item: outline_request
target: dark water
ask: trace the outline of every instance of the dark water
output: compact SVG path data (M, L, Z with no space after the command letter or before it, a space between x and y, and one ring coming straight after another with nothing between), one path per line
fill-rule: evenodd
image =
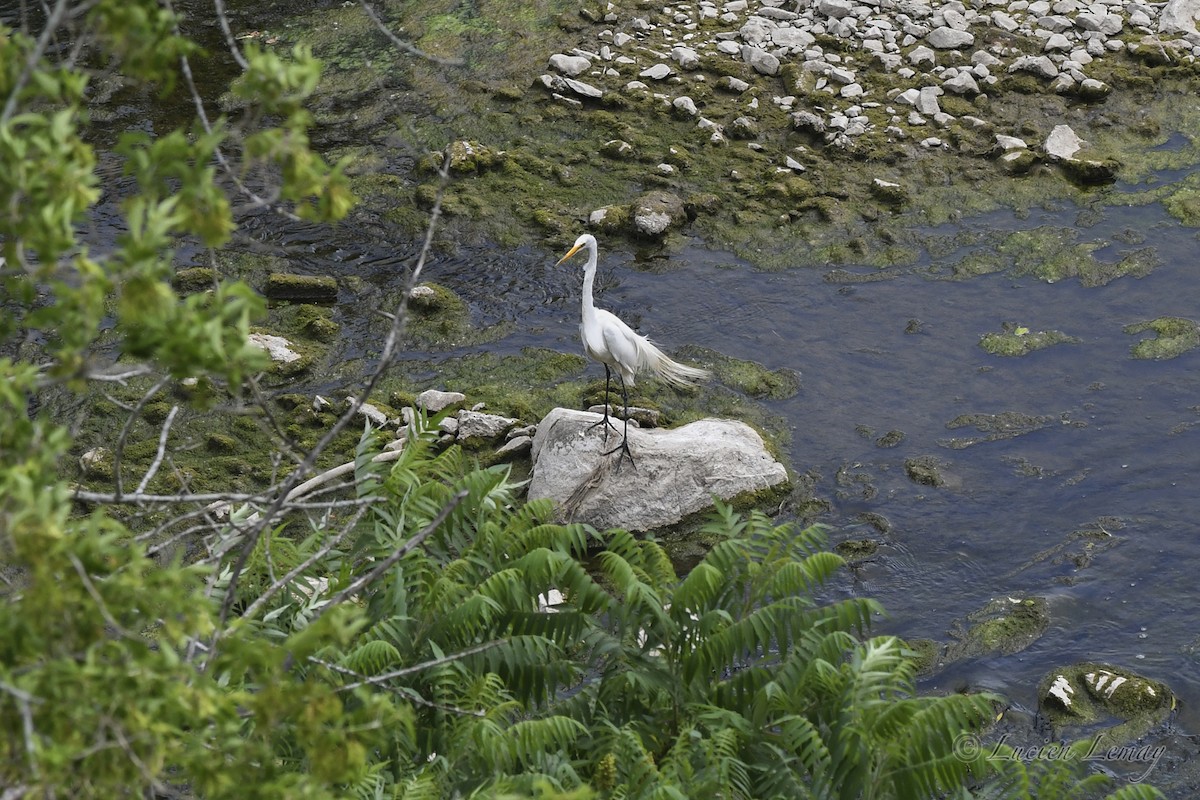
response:
M890 280L845 285L826 281L825 270L758 271L728 254L706 250L697 242L666 259L640 263L627 253L602 252L596 299L672 351L690 343L802 374L800 393L767 406L792 427L791 468L818 474L817 495L831 502L832 540L874 536L884 545L841 589L881 600L889 613L877 631L947 641L954 625L995 597L1039 595L1049 599L1052 625L1032 647L1016 655L959 661L924 682L931 691L985 686L1011 697L1018 708L1037 709L1036 683L1051 669L1086 660L1108 661L1168 683L1182 702L1172 722L1150 738L1171 748L1152 778L1177 797L1192 797L1195 745L1190 735L1200 731L1200 661L1196 658L1200 562L1200 350L1158 363L1132 359L1125 325L1162 316L1195 317L1200 298L1196 236L1153 206L1113 210L1078 235L1079 241L1109 241L1129 228L1143 232L1164 262L1145 278L1121 278L1101 288L998 274L953 282L926 261ZM428 265L424 277L447 285L467 300L479 325L509 322L513 332L485 349L508 354L530 345L577 353L579 270L553 267L556 253L529 248L513 252L466 252ZM397 285L416 248L360 239L353 247L297 234L291 240L297 268L358 275L375 286ZM972 427L950 430L946 424L960 415L1006 412L1048 417L1045 427L1017 437L952 449L950 439L985 436ZM1081 340L1013 359L988 355L977 342L1006 323L1067 333ZM942 231L1072 226L1078 210L1066 209L1016 218L1008 213L967 220ZM905 458L932 455L941 461L947 486L919 486L905 475ZM892 528L882 535L859 520L864 511L885 516ZM878 448L874 439L893 429L905 433L898 447ZM341 321L353 328L362 305L340 308ZM1092 541L1092 560L1082 568L1071 561ZM1083 529L1102 533L1086 539L1071 535ZM1097 255L1117 259L1113 247Z

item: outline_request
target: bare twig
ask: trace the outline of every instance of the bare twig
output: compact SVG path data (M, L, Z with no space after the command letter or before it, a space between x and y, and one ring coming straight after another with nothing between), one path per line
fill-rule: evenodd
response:
M243 70L247 70L249 65L242 53L231 30L228 19L224 2L223 0L214 0L214 5L222 32L225 38L230 51L234 59Z
M416 691L408 687L384 686L383 688L401 695L415 704L463 716L486 717L486 711L475 711L459 707L427 700L419 695ZM363 682L370 681L370 677L314 656L309 656L308 661L328 669L334 672L356 678ZM348 686L339 687L339 691L345 690Z
M257 494L239 493L189 493L167 494L132 493L118 494L77 490L72 497L78 501L109 505L130 504L181 504L208 503L222 501L231 502L248 502L265 500L271 490L269 489Z
M32 704L44 702L41 699L23 690L4 681L0 680L0 690L12 696L16 702L21 716L25 750L35 782L41 782L41 772L36 756L32 709ZM18 798L23 796L24 792L12 796ZM9 797L8 790L3 797Z
M461 659L493 648L503 644L505 640L494 640L418 664L389 672L363 678L362 680L340 687L339 691L347 691L366 685L374 685L456 661Z
M415 56L443 66L463 66L464 60L456 58L447 58L431 55L417 48L413 45L401 39L387 27L367 0L359 0L359 4L367 15L377 27L398 49Z
M330 609L343 602L374 582L419 545L440 526L469 493L465 488L452 497L428 525L409 539L391 555L377 564L370 572L350 583L315 613L309 624L314 623Z
M287 503L287 495L313 467L317 459L357 414L362 405L383 377L395 354L396 348L405 324L408 298L418 279L431 248L434 231L440 215L444 191L449 175L449 149L447 148L440 171L441 182L430 216L422 249L409 277L409 283L399 302L396 315L385 339L378 363L360 391L352 397L349 406L313 447L302 461L283 482L280 495L263 514L262 521L247 539L233 567L229 589L221 608L220 619L222 623L228 618L235 594L234 589L247 560L263 530Z
M68 553L69 558L75 570L79 576L86 590L97 605L98 609L108 625L116 632L123 637L131 637L130 633L121 625L117 621L108 610L106 604L93 583L82 564L74 553Z
M242 612L242 619L252 619L258 612L272 597L320 559L325 557L358 523L367 508L360 508L335 536L331 537L315 552L309 557L267 588L263 593Z
M138 485L135 493L140 494L145 491L147 486L157 472L161 465L164 457L170 428L179 409L179 405L175 405L170 410L163 424L159 439L156 455L149 468Z
M115 496L119 502L123 492L123 484L122 463L125 444L131 429L143 409L152 397L156 395L169 382L169 377L163 377L148 390L130 412L123 426L115 447L114 458L114 470Z

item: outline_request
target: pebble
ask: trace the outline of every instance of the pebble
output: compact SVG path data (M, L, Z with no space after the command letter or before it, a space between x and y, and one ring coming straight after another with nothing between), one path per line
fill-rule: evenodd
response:
M540 83L558 100L582 108L581 100L600 99L621 75L639 77L624 83L625 91L648 90L647 82L661 84L655 95L664 105L696 120L714 144L725 144L725 127L701 117L695 101L671 87L686 81L704 80L698 71L707 57L739 59L761 76L786 76L788 96L771 97L750 81L726 75L715 82L720 89L749 97L741 112L751 123L761 123L758 100L789 113L794 129L820 135L831 145L847 146L852 138L887 120L886 134L895 141L910 137L907 127L963 125L986 127L986 119L953 116L942 111L938 98L944 93L972 98L989 91L1005 73L1025 73L1045 81L1046 88L1090 102L1102 100L1112 89L1088 74L1093 64L1122 51L1163 46L1187 59L1200 58L1200 34L1195 29L1200 0L1170 0L1166 3L1135 0L952 0L935 4L925 0L739 0L693 3L676 0L654 7L656 23L644 17L622 17L617 7L610 6L594 53L588 45L549 57L550 74L540 76ZM884 100L883 87L872 82L882 69L887 74L887 116L873 115L856 106L879 107L863 100ZM1025 141L998 133L996 147L1010 154L1028 151ZM939 137L913 135L925 149L947 147ZM835 47L822 46L822 36L844 40ZM783 169L802 171L804 167L790 158ZM575 79L586 74L596 85Z

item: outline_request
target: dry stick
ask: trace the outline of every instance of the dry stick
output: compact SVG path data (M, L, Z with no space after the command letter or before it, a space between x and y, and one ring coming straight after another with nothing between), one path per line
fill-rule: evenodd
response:
M44 702L41 699L15 686L0 680L0 690L9 694L14 698L21 714L25 749L30 766L30 770L36 783L41 783L41 774L36 755L34 736L33 720L31 704ZM9 797L7 790L4 797ZM20 798L23 793L15 796Z
M446 704L442 704L427 700L422 697L409 687L393 687L389 686L384 688L397 693L416 704L464 716L484 717L488 714L483 711L475 711ZM370 681L370 677L344 667L314 656L310 656L306 659L310 662L326 668L333 672L359 679L364 682ZM339 687L338 691L342 691L349 687Z
M96 603L101 614L109 626L122 637L129 638L135 638L132 634L119 624L109 611L103 599L96 588L79 559L72 553L68 553L69 559L88 593Z
M418 664L390 672L368 677L355 683L349 684L339 687L338 691L345 691L354 689L364 685L377 684L395 678L402 677L434 667L440 666L493 648L503 644L505 640L495 640L490 642L483 643L463 650Z
M396 36L379 17L372 6L365 0L360 0L359 4L367 15L382 33L383 32L396 47L407 53L443 66L460 66L464 64L463 59L449 59L428 54Z
M179 409L179 405L174 405L170 410L164 422L160 434L156 456L135 491L139 494L144 492L147 486L159 469L165 456L166 446L170 428Z
M376 565L372 571L350 583L336 595L324 606L319 609L308 624L313 624L323 616L329 609L346 600L365 587L370 585L404 557L418 546L441 525L450 514L470 493L465 489L455 494L443 507L435 518L424 528L409 539L391 555Z
M122 468L123 454L127 438L134 423L149 400L161 390L168 382L169 377L163 377L144 395L129 413L117 441L114 454L115 502L120 502L123 492L123 477Z
M230 27L223 0L214 0L214 5L220 26L231 53L235 60L242 69L244 71L249 69L249 65L239 48Z
M317 551L266 589L263 594L259 597L244 610L240 616L244 619L252 619L255 615L266 602L288 584L333 549L355 526L366 510L365 505L345 524L340 532L330 539Z
M294 222L302 222L301 217L260 196L244 184L239 174L231 165L220 147L214 147L213 152L215 158L228 178L233 182L240 192L250 200L253 207L266 208ZM197 112L197 116L206 132L211 135L213 131L193 76L189 61L185 55L180 55L181 70ZM165 6L174 15L174 9L170 0L163 0ZM239 56L238 61L244 70L249 66ZM173 27L174 35L181 35L176 23ZM224 26L229 26L226 19Z

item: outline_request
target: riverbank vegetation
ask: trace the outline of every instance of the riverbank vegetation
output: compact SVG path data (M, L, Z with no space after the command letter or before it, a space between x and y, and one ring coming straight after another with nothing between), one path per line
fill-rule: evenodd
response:
M267 304L247 283L213 276L204 292L176 289L174 252L183 248L218 256L250 212L291 224L322 224L344 218L355 202L342 169L310 147L308 99L320 82L321 68L302 45L285 54L233 35L223 14L212 20L229 55L228 116L215 116L192 81L203 50L182 32L170 2L56 0L0 29L0 279L0 579L0 798L295 798L616 797L1081 797L1102 791L1103 775L1084 778L1070 759L1025 761L977 744L1005 704L988 692L923 697L914 687L916 663L903 641L869 634L879 606L830 587L843 561L825 550L823 533L719 508L705 529L714 546L688 574L679 576L659 544L623 533L552 522L548 505L522 502L508 466L477 467L456 447L436 448L433 423L416 413L398 451L370 427L357 437L361 409L391 363L408 315L406 292L389 318L378 358L343 413L321 417L319 434L302 442L274 417L261 377L269 362L250 337ZM176 453L175 419L192 407L232 420L206 440L209 458L236 453L248 436L271 451L271 467L236 488L198 490ZM101 149L88 117L102 91L113 105L142 97L168 98L187 111L183 123L133 125ZM82 397L104 397L119 412L104 452L93 451L81 467L107 479L106 489L82 491L69 453L87 419ZM309 480L341 447L352 461L347 476L316 489ZM115 241L92 238L101 216L120 209ZM1112 798L1157 797L1148 787L1126 784ZM441 209L436 192L428 212L435 226ZM418 282L423 256L411 267L410 286Z

